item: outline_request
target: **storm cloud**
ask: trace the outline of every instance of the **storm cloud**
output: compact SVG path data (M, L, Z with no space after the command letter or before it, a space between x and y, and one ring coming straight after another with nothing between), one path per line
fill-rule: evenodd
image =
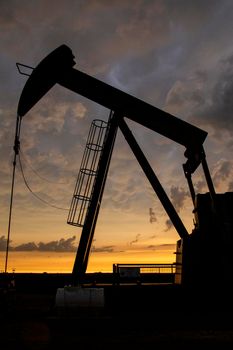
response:
M1 78L0 113L0 145L1 159L0 180L2 211L0 222L3 232L7 232L13 154L12 150L18 101L27 78L17 72L15 63L20 62L34 67L49 53L61 44L68 44L75 56L76 68L94 77L112 85L207 131L208 137L204 145L212 177L217 188L233 190L232 170L233 102L233 51L232 47L233 27L233 2L229 0L213 1L196 0L166 1L159 0L151 1L142 0L130 1L67 0L30 2L25 0L0 1L0 74ZM27 164L23 162L26 177L34 192L49 202L67 209L71 200L91 121L95 118L108 120L109 110L57 85L22 119L21 148L27 162L41 175L40 180ZM101 208L102 222L108 222L108 229L124 217L128 218L128 225L118 235L135 245L143 239L134 233L147 231L147 237L151 235L151 229L158 226L157 240L162 240L164 223L167 218L157 198L148 188L148 182L120 132L118 132ZM27 250L54 251L75 251L75 243L72 228L66 228L66 212L60 212L37 201L25 187L21 177L17 172L14 202L13 242L16 236L20 242L28 242L14 248ZM143 151L161 180L177 211L186 210L187 192L182 171L184 148L142 126L128 123ZM111 235L103 235L104 239L94 249L109 251L116 248L111 241ZM198 174L194 184L197 192L207 190L203 176ZM69 232L70 239L52 240L52 237L63 237L63 232ZM5 250L6 241L3 235L0 241L0 249ZM148 217L148 208L152 208L155 215ZM148 219L158 220L152 226ZM165 227L172 227L169 218ZM192 213L186 212L191 221ZM52 180L50 184L41 178Z
M201 113L201 116L213 126L217 126L215 127L229 130L229 127L232 131L233 125L233 101L232 97L233 91L233 54L225 59L223 59L219 62L219 66L216 68L219 74L213 87L209 94L209 100L208 104ZM216 134L218 131L216 128Z
M215 185L217 186L222 182L223 182L230 177L231 178L232 178L233 170L233 166L232 162L224 159L220 160L222 161L217 162L217 163L214 170L213 180Z

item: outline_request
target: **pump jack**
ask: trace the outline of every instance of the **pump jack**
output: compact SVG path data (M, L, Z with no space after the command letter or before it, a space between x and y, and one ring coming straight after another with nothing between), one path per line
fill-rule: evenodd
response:
M176 279L177 283L187 284L212 283L217 272L229 271L221 274L223 281L232 283L233 277L232 271L233 265L230 258L230 248L232 244L232 230L233 224L231 212L233 207L233 198L232 193L216 194L207 163L203 145L207 135L205 131L128 94L73 68L75 64L74 57L71 50L65 45L61 45L42 60L32 72L25 85L18 104L18 115L22 118L56 83L105 107L112 111L109 121L88 208L73 269L74 284L81 280L86 271L96 223L106 180L117 130L120 129L177 231L180 239L177 243L177 270ZM132 120L168 138L185 147L184 155L187 159L183 167L194 205L194 210L196 221L196 226L191 234L189 234L142 151L127 124L125 118ZM196 195L192 181L192 175L201 163L209 191L209 193L202 195ZM216 256L216 252L219 247L219 241L223 245L219 255L218 266L213 266Z

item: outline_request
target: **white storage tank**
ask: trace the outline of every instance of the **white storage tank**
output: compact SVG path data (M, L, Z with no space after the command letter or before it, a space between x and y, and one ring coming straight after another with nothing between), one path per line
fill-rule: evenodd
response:
M74 314L78 314L79 312L86 311L95 311L102 310L105 304L104 301L104 288L93 288L77 286L66 286L63 288L58 288L56 295L55 305L58 315Z

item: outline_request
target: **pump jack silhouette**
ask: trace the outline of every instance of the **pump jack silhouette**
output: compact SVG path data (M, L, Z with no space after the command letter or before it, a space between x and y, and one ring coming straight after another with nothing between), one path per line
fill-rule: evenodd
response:
M57 83L62 86L95 102L107 108L111 111L94 181L91 196L88 200L88 206L73 270L74 281L81 281L86 271L89 256L108 171L117 131L120 129L133 152L136 158L173 224L180 238L177 243L177 253L176 283L187 285L206 284L214 284L216 274L220 274L223 282L232 284L233 278L233 265L231 257L232 237L233 224L232 219L233 198L232 193L216 194L207 163L203 145L207 136L207 132L122 91L73 68L75 64L74 56L70 48L65 45L61 45L41 61L29 77L23 89L18 106L18 115L20 119ZM193 232L189 234L175 209L129 128L126 122L127 118L144 126L164 136L185 147L184 155L187 159L183 167L184 173L187 180L193 203L196 223ZM196 194L192 181L192 175L201 164L209 190L208 194ZM219 258L216 265L217 253ZM72 224L76 223L68 220Z

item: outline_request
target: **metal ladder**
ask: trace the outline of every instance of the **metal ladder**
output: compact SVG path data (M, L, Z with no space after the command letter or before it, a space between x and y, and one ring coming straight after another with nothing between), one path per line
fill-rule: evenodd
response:
M94 185L98 169L99 162L103 148L108 123L104 121L99 119L92 120L92 123L89 132L81 164L72 199L68 216L67 223L74 226L83 227L91 198Z

